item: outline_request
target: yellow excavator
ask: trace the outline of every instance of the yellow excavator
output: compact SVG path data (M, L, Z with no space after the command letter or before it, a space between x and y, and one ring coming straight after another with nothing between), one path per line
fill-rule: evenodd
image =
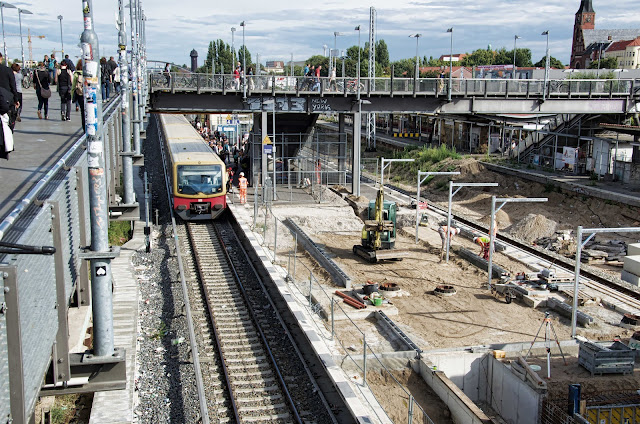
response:
M397 204L393 202L384 201L384 194L383 187L380 187L375 200L369 201L368 214L368 219L364 221L361 238L361 245L353 245L353 253L367 260L372 263L376 263L379 260L402 260L403 257L407 256L408 252L395 250Z

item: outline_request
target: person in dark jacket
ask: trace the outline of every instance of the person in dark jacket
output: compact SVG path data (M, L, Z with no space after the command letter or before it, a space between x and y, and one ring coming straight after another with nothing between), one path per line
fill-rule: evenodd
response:
M48 119L48 102L49 98L44 98L42 95L42 89L50 89L50 80L48 71L45 67L43 62L39 62L38 67L34 73L34 85L36 93L38 100L38 110L37 112L39 119L42 119L42 114L41 112L44 106L44 119Z
M71 103L71 96L73 76L72 72L67 68L67 63L63 61L60 65L61 65L59 70L57 70L58 90L61 101L61 119L64 121L70 121Z
M11 68L3 64L0 64L0 88L4 89L3 94L8 101L12 104L15 104L15 107L18 108L20 104L18 100L18 95L16 87L15 78L14 74ZM0 62L2 62L2 55L0 52Z
M102 101L107 103L110 93L111 74L109 66L105 57L100 58L101 78L101 85Z

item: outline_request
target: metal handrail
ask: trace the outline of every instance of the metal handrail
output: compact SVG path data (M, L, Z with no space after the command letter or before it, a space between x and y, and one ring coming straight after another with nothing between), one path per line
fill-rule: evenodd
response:
M66 166L67 161L74 155L79 148L83 147L86 141L86 134L83 134L55 164L49 170L45 175L27 194L21 201L7 216L0 224L0 240L2 240L3 236L13 223L23 212L27 207L37 200L37 196L42 190L59 171ZM121 94L109 103L103 112L103 116L110 115L103 119L106 124L113 118L116 107L121 101Z
M169 91L228 92L242 92L242 79L248 79L248 93L263 93L316 94L320 96L328 94L357 95L358 80L352 76L332 78L327 77L272 75L255 75L239 76L231 74L181 73L162 73L149 71L149 90L154 91ZM598 97L640 97L640 91L636 79L566 79L550 80L546 82L547 98ZM504 96L515 97L544 96L545 81L541 79L471 79L465 78L452 80L450 89L453 95L468 97L481 96ZM449 82L440 78L378 78L360 77L360 92L371 94L386 94L397 93L442 96L449 90Z

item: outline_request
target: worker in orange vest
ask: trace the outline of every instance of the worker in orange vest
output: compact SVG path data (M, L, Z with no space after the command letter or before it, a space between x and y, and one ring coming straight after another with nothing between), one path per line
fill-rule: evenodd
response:
M242 204L246 203L247 187L248 182L246 178L244 176L244 172L239 173L238 185L239 183L240 199L240 203Z
M321 161L318 159L316 163L316 174L317 184L320 185L321 183Z

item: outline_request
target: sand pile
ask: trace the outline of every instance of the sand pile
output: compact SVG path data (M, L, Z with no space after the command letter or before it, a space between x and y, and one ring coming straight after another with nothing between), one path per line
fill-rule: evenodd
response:
M496 223L498 230L506 228L511 226L512 224L511 220L508 214L504 210L500 210L495 213ZM490 215L486 215L488 216L483 217L480 221L489 228L490 226Z
M550 237L554 235L556 231L557 223L539 214L528 214L526 217L507 228L507 232L514 237L530 243L543 237Z

